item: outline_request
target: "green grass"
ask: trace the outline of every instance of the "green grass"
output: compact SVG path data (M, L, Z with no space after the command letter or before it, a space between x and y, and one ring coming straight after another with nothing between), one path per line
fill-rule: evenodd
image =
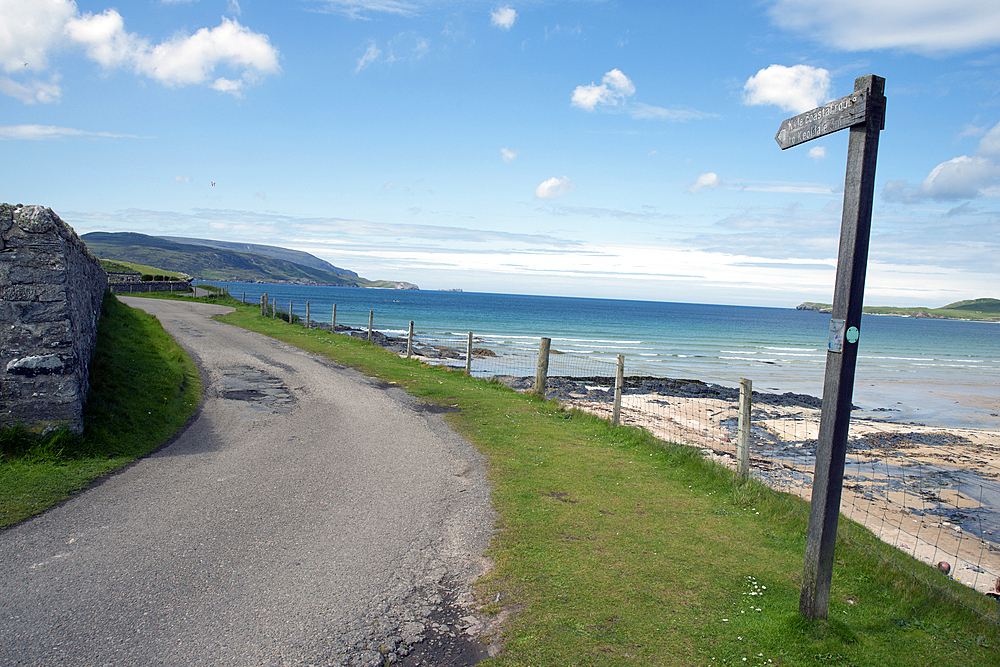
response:
M423 366L357 340L260 318L258 307L237 305L237 312L222 319L330 357L403 388L415 396L456 410L444 418L489 457L493 498L498 515L497 532L488 553L496 567L476 585L487 613L511 613L504 627L505 650L484 665L510 667L561 665L996 665L1000 649L998 627L849 541L839 542L828 621L804 621L797 612L806 532L805 504L798 499L775 495L755 483L737 485L731 473L702 459L694 449L664 443L643 432L561 409L554 403L518 394L501 385L464 377L459 371ZM897 557L973 606L983 607L984 598L901 554Z
M366 342L259 317L259 307L223 297L237 312L221 319L331 357L402 388L421 399L455 409L444 418L488 456L498 528L488 552L496 567L476 584L485 614L510 614L503 627L504 651L484 664L492 667L680 665L996 665L1000 647L998 627L851 542L839 542L828 621L807 622L797 612L807 522L802 501L773 494L754 483L736 483L731 473L702 459L694 449L664 443L641 431L625 427L612 428L607 422L446 369L401 359ZM198 395L194 368L148 316L113 303L102 319L102 358L96 361L85 437L77 440L61 435L23 450L19 434L8 431L0 483L4 521L12 504L26 515L60 499L95 478L156 447L184 422ZM979 606L984 598L912 560L908 567L916 568L970 605ZM168 366L175 369L162 385L156 382Z
M16 428L0 430L0 527L6 527L43 510L86 487L93 481L157 449L181 428L195 409L200 398L201 386L196 366L183 350L164 332L154 317L126 306L108 294L103 302L96 349L90 364L90 389L84 415L84 433L77 437L63 431L39 438Z

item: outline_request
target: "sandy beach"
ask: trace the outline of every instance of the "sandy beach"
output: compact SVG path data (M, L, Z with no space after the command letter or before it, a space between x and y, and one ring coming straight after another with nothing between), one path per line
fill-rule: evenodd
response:
M893 409L870 412L857 411L851 425L841 509L843 515L867 529L880 540L928 564L949 563L950 577L983 593L995 587L1000 579L1000 430L992 428L944 427L896 421ZM698 447L705 456L735 471L738 416L738 389L691 380L630 376L623 391L620 422L645 429L661 439ZM753 392L750 464L752 475L774 489L810 500L822 400L805 394ZM546 395L569 409L577 409L609 419L613 416L614 381L613 377L548 377ZM534 377L500 375L493 377L518 391L533 391ZM439 364L454 351L445 349L420 360ZM956 403L977 402L977 397L952 394Z
M981 592L992 589L1000 576L1000 432L982 429L948 429L867 419L852 420L841 508L842 514L871 531L876 537L930 565L948 561L953 578ZM661 439L699 447L705 456L735 471L737 403L724 399L672 397L649 393L622 396L621 422L646 429ZM751 474L773 488L809 500L820 416L819 409L799 406L768 406L752 410ZM609 401L570 398L561 400L563 405L611 419L613 404Z
M928 564L949 563L950 577L983 593L994 588L1000 578L1000 430L971 428L949 428L858 417L852 420L841 505L841 514L867 529L880 540ZM689 380L630 378L622 397L621 423L642 428L662 439L700 448L705 457L735 471L738 422L738 390ZM750 473L771 488L810 500L821 412L819 398L797 394L755 393L751 413ZM613 409L613 380L609 378L556 378L549 378L546 394L567 408L577 409L611 420ZM533 378L506 376L496 378L519 391L533 390Z

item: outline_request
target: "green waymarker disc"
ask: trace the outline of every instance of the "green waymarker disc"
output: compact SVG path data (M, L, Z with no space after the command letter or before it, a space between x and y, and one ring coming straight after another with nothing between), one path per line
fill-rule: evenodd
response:
M857 327L852 326L847 329L845 337L848 343L854 344L858 341L859 337L859 331Z

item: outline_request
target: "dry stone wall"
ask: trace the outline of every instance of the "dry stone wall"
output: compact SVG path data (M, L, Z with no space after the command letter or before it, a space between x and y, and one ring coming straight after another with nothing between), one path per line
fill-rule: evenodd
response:
M31 430L43 432L64 426L77 433L83 430L82 412L89 386L88 367L95 344L102 299L109 281L99 262L73 230L50 209L43 207L0 204L0 426L20 424Z

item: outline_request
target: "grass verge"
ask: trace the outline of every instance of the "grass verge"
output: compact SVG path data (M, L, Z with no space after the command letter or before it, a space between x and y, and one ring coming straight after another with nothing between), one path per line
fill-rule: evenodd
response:
M329 357L403 388L415 396L456 410L444 418L489 457L494 503L498 513L497 532L487 555L496 563L493 571L476 584L486 613L511 615L504 625L505 650L485 664L500 667L579 665L996 665L1000 654L1000 628L849 541L839 542L828 621L807 622L797 614L807 519L801 500L772 493L755 483L737 483L730 472L703 460L695 450L658 441L644 432L626 427L611 428L607 422L443 368L422 366L360 341L260 317L258 306L236 305L238 311L221 319ZM958 598L979 606L980 596L926 567L926 577L953 588Z
M156 318L122 304L113 296L106 294L98 327L97 344L90 365L90 389L84 415L84 433L78 437L62 431L38 439L17 428L0 430L0 527L7 527L64 500L97 479L157 449L183 426L198 404L202 385L195 364L162 328Z

